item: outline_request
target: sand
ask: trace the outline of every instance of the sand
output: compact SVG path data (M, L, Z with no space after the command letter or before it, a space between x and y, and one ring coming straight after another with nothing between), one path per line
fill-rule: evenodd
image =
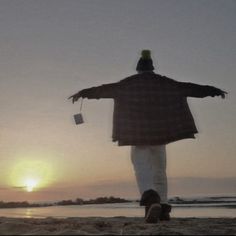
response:
M0 217L0 235L236 235L236 218L207 218L203 219L199 218L175 218L168 222L161 222L157 224L145 224L142 218L128 218L124 217L102 218L98 217L80 218L73 218L59 219L51 218L39 219L31 218L33 219L17 218L8 218Z

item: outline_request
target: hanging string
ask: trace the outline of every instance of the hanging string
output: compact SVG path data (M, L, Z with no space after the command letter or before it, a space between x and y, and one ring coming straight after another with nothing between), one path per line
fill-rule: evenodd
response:
M81 112L82 111L83 99L84 98L81 98L80 111Z

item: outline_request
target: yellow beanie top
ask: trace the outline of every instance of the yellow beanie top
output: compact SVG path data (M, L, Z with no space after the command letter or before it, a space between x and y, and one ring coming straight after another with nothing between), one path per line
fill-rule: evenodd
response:
M146 50L142 50L141 55L142 55L142 59L151 59L151 51L149 50L144 49Z

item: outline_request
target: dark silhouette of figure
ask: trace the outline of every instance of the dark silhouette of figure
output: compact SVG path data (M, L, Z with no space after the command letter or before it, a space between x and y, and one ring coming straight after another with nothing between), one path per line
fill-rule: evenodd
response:
M154 73L154 69L150 50L143 50L142 55L137 64L136 70L138 73L130 76L116 83L107 84L82 90L70 97L73 103L77 101L81 98L95 99L106 98L114 99L113 130L112 138L115 143L117 141L119 146L127 145L131 146L131 157L134 168L139 189L142 196L140 205L146 206L145 213L146 222L150 223L154 223L160 220L170 220L170 215L171 207L168 203L167 194L166 155L166 144L183 139L190 138L195 138L194 135L198 132L187 102L187 97L192 97L199 98L219 96L225 98L226 92L218 88L211 86L177 81L162 75Z

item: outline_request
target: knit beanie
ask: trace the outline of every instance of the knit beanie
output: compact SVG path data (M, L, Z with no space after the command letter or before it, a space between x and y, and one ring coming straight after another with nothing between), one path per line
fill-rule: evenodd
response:
M140 72L143 71L153 71L155 69L153 65L153 62L151 56L151 51L149 50L142 50L141 55L141 57L138 62L136 67L136 71Z

